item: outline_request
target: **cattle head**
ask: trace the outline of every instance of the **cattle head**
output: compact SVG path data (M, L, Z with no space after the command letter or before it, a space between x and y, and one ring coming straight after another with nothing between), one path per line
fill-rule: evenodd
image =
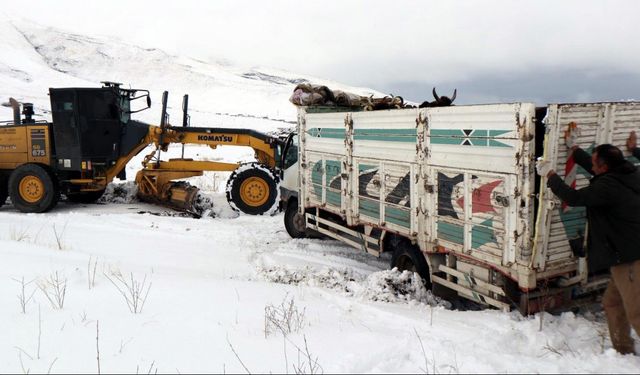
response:
M451 106L456 97L457 93L457 89L454 89L454 92L451 98L450 98L446 96L439 96L437 95L435 87L434 87L432 91L435 101L431 102L426 101L421 104L419 108L432 107L438 107Z

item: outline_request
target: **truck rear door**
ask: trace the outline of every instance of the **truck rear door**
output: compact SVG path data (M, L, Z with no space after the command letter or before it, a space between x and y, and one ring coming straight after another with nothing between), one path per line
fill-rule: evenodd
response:
M544 157L554 163L556 172L570 186L577 189L588 186L591 175L575 163L564 142L564 133L570 122L576 122L580 130L578 144L582 149L590 153L598 144L610 143L620 148L631 161L638 162L627 152L625 143L630 131L640 132L640 102L610 102L604 103L570 104L553 104L548 106L545 122L546 126L545 149ZM536 229L537 241L533 263L534 267L549 273L558 273L564 270L573 270L576 266L576 256L582 252L587 231L586 220L586 209L582 207L569 207L554 196L545 184L541 192L542 202Z

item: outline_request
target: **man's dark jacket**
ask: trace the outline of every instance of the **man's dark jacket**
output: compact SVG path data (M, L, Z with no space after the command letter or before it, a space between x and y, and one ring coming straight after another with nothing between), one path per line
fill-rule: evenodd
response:
M602 174L593 177L587 187L577 190L571 188L555 173L548 180L547 184L556 195L570 206L586 206L589 225L587 247L590 272L602 270L614 265L631 262L640 259L640 171L631 162L627 162L621 166ZM573 154L575 161L592 174L591 155L580 149L576 149Z

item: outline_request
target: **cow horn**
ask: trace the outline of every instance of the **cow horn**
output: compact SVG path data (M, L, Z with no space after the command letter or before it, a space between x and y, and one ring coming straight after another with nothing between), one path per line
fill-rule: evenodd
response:
M435 88L435 86L432 91L432 93L437 102L441 101L440 100L440 99L437 94Z
M454 89L454 92L452 97L451 98L451 99L452 104L455 99L457 94L457 89Z

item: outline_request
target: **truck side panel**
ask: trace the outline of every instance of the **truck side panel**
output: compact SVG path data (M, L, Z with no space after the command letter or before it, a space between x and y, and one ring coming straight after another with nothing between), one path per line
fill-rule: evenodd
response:
M427 124L425 131L426 148L424 165L428 165L427 185L433 193L424 219L429 222L425 227L434 232L437 244L472 257L497 267L509 267L517 261L528 261L525 250L529 246L530 236L529 229L533 221L531 195L534 173L531 165L534 133L533 118L535 109L532 104L500 104L491 105L438 108L430 109L426 112Z
M308 113L302 116L301 148L303 192L306 196L305 207L319 207L342 216L350 226L362 224L393 231L418 242L424 251L433 251L434 244L475 257L494 266L508 267L522 257L523 249L528 248L532 221L530 196L533 174L531 162L534 105L530 104L491 105L346 113Z
M343 191L346 187L346 182L345 127L346 113L325 113L323 114L307 114L301 121L300 137L301 149L300 168L302 188L301 193L301 200L306 207L320 207L335 214L342 215L346 213L347 202L342 199Z
M350 115L349 144L352 144L352 165L351 180L353 188L351 196L356 197L351 207L354 223L373 224L401 234L411 239L417 234L416 195L416 184L418 183L416 175L418 155L416 148L418 132L417 127L417 109L404 109L369 112L357 112Z

